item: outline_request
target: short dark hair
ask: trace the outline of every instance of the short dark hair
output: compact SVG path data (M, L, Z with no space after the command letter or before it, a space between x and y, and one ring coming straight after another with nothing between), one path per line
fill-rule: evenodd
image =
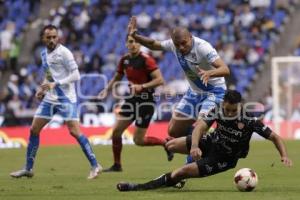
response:
M49 24L45 26L44 26L42 30L41 31L40 36L42 37L47 29L51 29L49 30L55 29L57 32L58 29L55 25Z
M236 90L227 90L224 97L224 102L229 102L227 103L234 104L241 103L242 101L242 97L240 93L241 92L239 92Z

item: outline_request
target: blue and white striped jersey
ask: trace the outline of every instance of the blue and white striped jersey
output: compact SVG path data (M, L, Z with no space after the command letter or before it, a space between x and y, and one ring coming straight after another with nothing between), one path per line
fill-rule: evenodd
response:
M213 77L209 79L207 86L205 86L201 79L200 75L198 75L199 69L208 70L215 68L210 64L220 57L217 52L211 45L211 44L204 40L197 37L193 36L193 46L190 52L186 55L182 55L176 48L172 40L173 39L166 40L161 42L161 45L165 51L172 51L176 56L185 74L187 79L190 84L192 90L197 93L201 93L206 92L213 93L221 89L226 91L226 86L224 77Z
M42 66L44 70L46 75L46 79L51 82L57 82L65 78L71 74L74 70L78 70L78 67L76 63L73 55L69 49L59 43L56 48L52 52L48 53L46 48L41 52ZM45 101L52 103L70 102L73 103L77 102L77 98L75 88L75 82L66 84L58 85L52 90L48 91L44 98L44 102Z

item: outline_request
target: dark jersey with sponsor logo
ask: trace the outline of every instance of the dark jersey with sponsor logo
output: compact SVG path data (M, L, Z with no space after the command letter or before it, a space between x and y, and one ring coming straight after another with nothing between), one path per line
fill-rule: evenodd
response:
M133 83L134 84L143 84L148 82L151 81L151 75L150 77L151 72L157 69L158 69L157 65L154 59L150 56L142 52L140 52L136 57L132 57L128 54L126 54L121 58L119 62L117 71L118 73L123 75L125 74L129 82ZM144 91L142 92L154 92L154 89L149 89Z
M224 117L223 110L219 107L210 112L204 119L204 120L209 127L215 122L217 123L217 126L213 133L211 133L212 144L217 152L226 156L239 158L243 158L247 156L249 149L249 144L251 137L254 132L267 139L272 132L270 128L265 125L259 120L250 113L245 113L241 110L241 116L235 119L227 119Z

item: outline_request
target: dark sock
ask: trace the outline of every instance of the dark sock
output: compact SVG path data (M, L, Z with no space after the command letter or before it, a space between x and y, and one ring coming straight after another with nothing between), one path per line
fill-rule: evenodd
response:
M168 187L176 185L179 182L175 182L171 177L171 172L164 174L155 179L143 184L137 184L136 187L137 190L146 190L155 189L163 187Z
M112 146L114 159L114 163L120 165L121 165L121 159L122 143L122 138L120 137L113 137L112 140Z
M165 183L167 187L173 186L177 184L178 182L179 181L175 181L175 180L171 178L171 172L168 173L164 175L166 175L165 182L167 183Z

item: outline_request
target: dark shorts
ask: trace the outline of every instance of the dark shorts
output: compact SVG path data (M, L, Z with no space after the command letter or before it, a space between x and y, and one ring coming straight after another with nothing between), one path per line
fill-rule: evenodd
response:
M235 167L237 163L238 159L223 155L222 155L216 151L215 150L210 137L209 135L204 135L201 139L199 143L199 148L201 149L202 153L202 158L196 162L198 166L199 172L199 177L204 177L216 174L222 172L227 171L227 170ZM190 151L191 147L191 135L190 135L186 137L186 144L189 151Z
M138 127L143 128L148 128L149 125L151 120L154 113L155 106L155 102L152 95L149 95L149 98L144 98L135 96L131 98L126 99L124 103L121 107L121 111L118 113L123 116L128 120L130 120L135 121L135 125Z

